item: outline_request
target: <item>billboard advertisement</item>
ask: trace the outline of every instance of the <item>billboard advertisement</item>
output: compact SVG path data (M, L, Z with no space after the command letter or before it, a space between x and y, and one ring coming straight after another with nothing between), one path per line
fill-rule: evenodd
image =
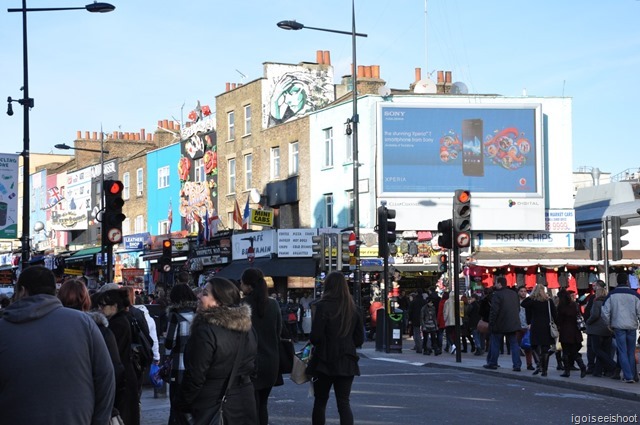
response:
M541 109L540 104L520 105L434 106L398 105L380 105L381 170L380 183L381 195L402 194L406 196L432 194L439 197L444 193L449 194L460 188L470 189L476 197L542 197L542 166Z
M0 239L17 239L17 232L18 196L17 198L18 183L19 155L13 154L3 154L0 154Z
M519 230L545 231L544 165L541 103L489 103L468 105L459 103L447 104L414 104L408 103L378 104L378 144L380 154L378 158L378 197L388 203L388 207L397 209L398 229L411 229L420 221L420 228L435 229L439 220L451 217L452 197L456 189L469 189L472 194L472 227L476 230Z

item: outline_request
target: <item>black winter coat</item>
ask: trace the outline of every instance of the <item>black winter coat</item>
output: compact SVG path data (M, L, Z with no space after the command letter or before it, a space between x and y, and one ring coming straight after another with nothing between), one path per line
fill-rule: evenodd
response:
M480 319L481 318L480 313L480 308L479 301L475 301L468 304L466 314L465 312L465 317L468 321L468 326L471 331L475 330Z
M604 303L605 297L600 297L592 301L589 318L585 318L587 327L586 332L589 335L597 335L601 336L608 337L612 336L612 333L608 326L604 321L601 314L602 307Z
M563 344L579 344L583 341L582 332L578 329L577 324L578 305L574 302L568 304L563 306L558 306L558 317L556 321L558 326L560 336L559 337L559 341Z
M194 418L199 423L208 423L197 415L198 411L213 408L220 404L226 388L227 380L232 370L237 353L240 348L240 362L235 380L232 384L225 403L224 416L225 423L240 425L257 423L257 416L253 385L250 378L255 372L255 359L257 351L257 341L255 333L252 329L250 307L244 304L239 306L226 306L216 307L197 312L192 325L191 332L184 354L185 371L180 391L178 407L182 409L187 405L194 414Z
M256 376L253 383L256 390L259 390L273 387L278 377L279 367L279 352L280 338L282 326L282 318L278 302L272 298L268 298L263 317L259 317L256 309L252 309L251 317L252 325L257 337ZM252 306L255 302L253 294L248 294L243 301Z
M530 330L531 346L537 346L546 345L550 346L555 344L555 339L551 337L550 330L550 321L555 319L557 315L555 305L551 300L543 301L538 301L531 298L526 298L521 304L526 312L527 322L530 326ZM550 310L551 316L549 314Z
M334 316L338 308L337 301L321 299L315 306L310 337L310 341L314 346L314 355L317 362L316 371L331 376L359 376L360 372L358 364L359 358L355 349L364 343L364 331L362 317L355 311L351 328L346 337L339 337L340 317Z
M123 310L109 318L109 328L114 334L117 344L119 355L124 367L124 382L121 387L116 389L115 405L126 425L136 425L140 423L138 387L138 378L132 362L131 353L131 346L132 342L130 321L128 317L129 313Z
M409 319L414 326L419 326L421 318L421 313L422 307L426 304L422 294L418 294L412 300L409 305L408 315Z
M504 288L494 291L491 301L491 307L489 321L491 333L503 334L512 333L521 329L519 314L520 310L520 301L517 293L509 288Z

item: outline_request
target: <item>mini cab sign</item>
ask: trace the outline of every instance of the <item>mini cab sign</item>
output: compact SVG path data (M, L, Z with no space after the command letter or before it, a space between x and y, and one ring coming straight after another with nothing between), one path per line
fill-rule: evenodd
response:
M253 210L252 208L250 216L250 224L262 226L267 227L272 227L273 225L274 214L273 211L261 210Z

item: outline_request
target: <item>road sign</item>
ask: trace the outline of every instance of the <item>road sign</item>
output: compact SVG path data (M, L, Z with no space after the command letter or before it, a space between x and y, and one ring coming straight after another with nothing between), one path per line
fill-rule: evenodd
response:
M349 246L349 250L352 254L355 253L356 249L356 236L354 232L351 232L349 235L348 246Z

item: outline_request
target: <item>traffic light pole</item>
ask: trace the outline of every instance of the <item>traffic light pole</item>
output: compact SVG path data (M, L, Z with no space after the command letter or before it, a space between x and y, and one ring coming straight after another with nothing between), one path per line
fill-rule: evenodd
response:
M609 246L608 242L609 226L608 227L609 221L609 217L605 217L602 221L603 233L603 249L604 253L603 257L604 265L605 283L608 291L610 289L609 284L610 286L609 271Z
M113 245L108 245L105 247L107 256L106 260L106 264L105 271L106 271L105 278L105 283L109 283L113 281Z
M390 317L391 309L389 304L388 295L388 291L390 290L389 279L389 265L388 254L383 257L383 271L384 287L382 291L383 302L384 310L384 318L382 326L383 336L383 342L385 353L390 353L390 334L389 330L390 322Z
M460 311L460 294L459 279L458 279L460 272L460 261L459 249L454 247L453 252L453 282L454 300L455 330L456 338L455 336L456 354L456 362L460 364L462 360L461 353L461 334Z

